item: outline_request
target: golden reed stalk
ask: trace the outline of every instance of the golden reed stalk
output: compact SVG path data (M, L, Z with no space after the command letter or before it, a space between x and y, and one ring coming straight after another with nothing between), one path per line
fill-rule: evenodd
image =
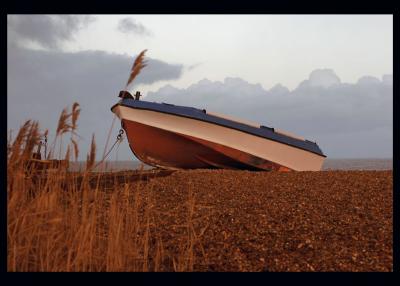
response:
M188 236L189 241L180 257L164 251L160 233L155 230L155 218L160 215L153 209L154 203L152 199L153 187L139 182L132 182L128 174L122 181L114 179L114 175L84 171L74 172L66 170L61 166L46 170L37 169L34 164L29 171L26 167L35 145L39 139L39 123L29 120L20 129L13 142L11 142L7 165L7 271L174 271L172 261L179 261L176 270L183 271L193 269L193 235ZM75 122L67 108L62 111L57 129L57 135L75 132L77 120L75 106ZM96 152L95 136L93 134L86 164L89 168L94 164ZM72 145L68 146L65 154L60 154L62 159L69 159L71 150L78 151L78 142L71 140ZM192 224L192 206L189 206L188 227Z

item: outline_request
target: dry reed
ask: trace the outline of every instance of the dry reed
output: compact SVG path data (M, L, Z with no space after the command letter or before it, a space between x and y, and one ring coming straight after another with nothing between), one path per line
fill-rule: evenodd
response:
M141 71L147 64L144 60L145 52L146 54L147 49L145 49L137 56L132 66L125 88L124 94L125 94L128 87L133 81ZM105 157L107 150L109 142L116 118L116 114L115 116L114 114L111 126L109 130L107 138L103 152L103 158ZM103 170L105 166L105 164L104 163L103 166Z
M76 130L77 128L77 121L79 117L80 113L80 105L76 102L74 102L72 108L72 115L71 113L72 119L72 130Z
M145 54L147 50L148 49L144 50L139 54L135 60L131 69L130 75L126 84L126 87L133 81L140 72L142 68L143 68L148 65L147 64L144 60L144 58Z
M96 147L94 134L86 163L87 169L82 172L71 173L61 166L43 171L33 169L27 171L26 166L35 145L39 139L39 126L37 122L27 121L21 128L14 141L10 143L7 171L7 250L7 271L169 271L174 270L181 271L193 269L192 242L188 242L180 256L169 257L163 248L164 243L155 229L156 214L153 209L154 203L151 198L153 189L138 182L130 182L128 177L123 182L115 179L111 186L103 183L105 175L101 173L94 174L88 171L95 161ZM74 106L71 114L65 108L61 114L54 142L58 137L76 130L77 110ZM68 145L66 153L58 157L69 160L72 148L77 159L78 143L71 139L72 146ZM169 261L179 261L178 266L174 268ZM186 229L190 228L190 210ZM50 154L54 154L54 144ZM187 238L193 241L193 235ZM97 183L93 184L93 177Z
M79 154L79 150L78 143L72 138L71 137L71 142L73 145L74 154L75 158L75 161L77 161Z
M93 134L90 148L90 152L87 156L86 170L90 170L94 165L95 164L96 150L95 135Z

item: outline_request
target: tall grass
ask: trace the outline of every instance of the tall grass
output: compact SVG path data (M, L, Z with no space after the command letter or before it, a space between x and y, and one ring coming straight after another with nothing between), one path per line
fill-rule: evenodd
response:
M7 173L7 259L8 271L172 271L185 271L193 269L193 246L196 238L191 221L195 202L192 194L188 197L187 241L182 247L182 252L178 255L170 257L166 254L161 237L154 229L154 218L157 214L153 211L154 203L151 194L153 190L142 182L130 182L127 177L122 182L114 179L111 186L102 181L110 178L110 174L98 173L91 173L90 168L94 163L96 145L93 137L86 164L88 168L79 172L69 172L63 165L52 169L41 170L33 165L27 166L35 146L39 141L41 135L38 122L28 120L20 129L13 142L9 142ZM47 158L52 158L58 142L60 143L58 157L68 161L73 149L76 160L79 150L76 140L77 112L79 105L75 104L70 114L65 108L60 117L56 135ZM68 132L71 136L66 152L62 155L61 140Z

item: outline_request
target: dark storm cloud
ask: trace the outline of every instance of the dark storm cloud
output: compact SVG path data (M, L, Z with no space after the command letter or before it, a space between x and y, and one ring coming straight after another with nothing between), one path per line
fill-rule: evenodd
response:
M15 41L26 41L26 40L34 42L46 48L52 48L50 49L58 48L62 42L72 40L76 32L83 28L87 27L92 22L96 19L92 16L80 15L9 15L7 21L8 27L8 31L11 36L10 40Z
M8 74L8 128L16 130L27 119L39 120L42 127L54 132L60 112L66 106L71 106L74 101L80 102L82 108L81 117L78 123L78 132L84 139L80 145L82 158L85 158L92 134L95 133L101 154L112 119L110 107L119 100L118 95L119 91L125 87L134 56L114 54L100 51L85 51L73 53L66 53L58 51L39 51L24 49L9 45L7 64ZM148 64L134 81L133 88L138 84L149 84L163 80L177 79L182 75L183 65L172 65L159 60L148 58ZM130 157L127 145L125 145L125 155ZM117 123L115 132L120 128Z
M168 85L153 93L149 93L146 100L193 106L252 120L264 125L286 130L318 142L325 153L330 157L392 157L392 116L393 105L392 100L393 94L392 75L385 75L382 80L371 77L363 77L355 84L342 83L338 76L332 70L326 69L312 71L308 79L302 82L295 90L291 91L279 84L267 91L260 84L251 84L239 78L227 78L222 82L212 82L206 79L192 85L186 89L177 89Z
M62 52L59 48L63 42L74 40L74 35L95 19L91 16L57 15L9 15L8 20L7 64L8 82L8 128L16 131L23 122L28 119L39 120L42 127L50 130L50 136L54 132L60 112L66 106L71 106L74 101L79 102L82 110L78 131L83 139L81 146L81 158L85 158L92 132L96 134L98 145L103 147L112 118L110 107L118 101L118 91L124 88L133 60L133 56L114 54L100 51ZM134 84L149 84L162 80L176 79L180 77L183 69L183 65L172 65L156 59L148 59L148 65L135 80ZM27 49L26 42L31 41L48 50L44 51ZM129 150L124 150L127 155Z
M120 32L128 34L135 34L145 36L150 36L152 33L144 26L140 23L131 18L124 18L119 21L117 28Z

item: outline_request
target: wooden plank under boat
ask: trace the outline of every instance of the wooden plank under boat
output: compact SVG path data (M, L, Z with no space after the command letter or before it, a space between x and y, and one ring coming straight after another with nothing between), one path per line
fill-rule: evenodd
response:
M169 169L224 168L233 169L295 171L315 171L320 170L326 157L316 143L273 128L245 122L195 108L162 103L149 102L131 98L126 96L110 109L121 119L121 124L127 135L130 148L137 158L147 164L157 167Z

